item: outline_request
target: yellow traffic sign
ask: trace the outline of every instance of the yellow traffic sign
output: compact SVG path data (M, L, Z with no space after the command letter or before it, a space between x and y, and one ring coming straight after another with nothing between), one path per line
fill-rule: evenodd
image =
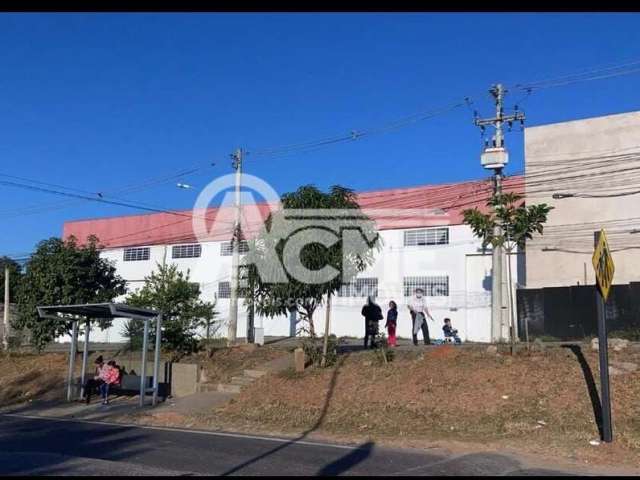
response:
M614 264L607 241L604 229L601 228L600 237L592 258L597 283L604 301L607 300L612 283L615 269Z

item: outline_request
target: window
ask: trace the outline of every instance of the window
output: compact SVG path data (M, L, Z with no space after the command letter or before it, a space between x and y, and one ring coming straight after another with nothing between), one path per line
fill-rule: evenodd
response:
M230 282L226 281L222 282L218 282L218 298L230 298L231 294Z
M135 248L128 248L124 249L124 253L123 260L126 261L144 261L149 260L150 256L150 247L137 247Z
M233 254L232 247L232 242L223 242L221 245L221 256L229 256ZM249 250L248 244L246 240L241 240L239 244L239 253L242 254L247 253Z
M404 277L404 297L412 297L416 288L422 288L426 296L449 296L449 276L421 276L419 277Z
M188 245L178 245L172 247L172 258L193 258L201 256L201 244L190 244Z
M378 295L378 278L356 278L349 283L343 284L338 292L338 297L366 297L370 295L377 297Z
M445 227L446 228L433 228L404 231L404 246L410 246L437 245L448 244L449 242L449 229Z

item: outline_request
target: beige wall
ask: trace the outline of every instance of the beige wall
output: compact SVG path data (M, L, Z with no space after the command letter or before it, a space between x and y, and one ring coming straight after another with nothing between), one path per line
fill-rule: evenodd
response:
M538 236L528 243L526 251L526 287L533 288L584 284L585 268L587 284L593 284L595 280L591 260L593 249L593 231L605 227L615 264L614 284L640 281L640 247L640 234L630 234L630 229L640 229L640 194L610 198L576 198L552 199L553 192L604 194L629 192L640 190L640 111L620 114L526 128L525 133L525 151L526 199L528 204L544 202L555 207L551 212L542 237ZM543 251L545 247L557 251Z

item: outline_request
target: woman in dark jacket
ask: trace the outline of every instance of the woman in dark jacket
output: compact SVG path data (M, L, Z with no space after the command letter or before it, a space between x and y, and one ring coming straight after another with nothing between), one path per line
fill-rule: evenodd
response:
M84 386L84 392L86 404L89 404L91 399L92 395L103 382L99 376L100 372L104 365L104 361L102 355L98 356L94 362L95 368L93 376L87 380Z
M365 328L364 347L367 348L369 343L369 338L371 338L371 348L375 348L375 338L378 333L378 322L384 318L380 307L375 302L373 296L369 296L367 303L363 307L361 313L365 319Z
M396 345L396 337L397 315L397 305L394 301L390 301L389 305L389 309L387 315L387 320L385 326L388 332L388 341L389 345L395 347Z

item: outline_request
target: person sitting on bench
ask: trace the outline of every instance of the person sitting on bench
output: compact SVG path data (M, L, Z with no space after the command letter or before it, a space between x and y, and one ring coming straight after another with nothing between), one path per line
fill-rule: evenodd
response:
M85 383L84 387L84 391L86 404L89 404L92 393L99 388L100 384L103 382L100 378L100 372L104 365L103 357L101 355L94 361L95 367L93 378L91 378Z
M115 364L115 362L111 361L108 364L104 365L100 371L99 377L102 381L99 387L102 399L102 405L108 405L108 401L109 389L110 385L116 384L119 380L120 375L120 371L111 364Z
M448 338L452 338L456 344L460 344L461 340L458 336L458 330L453 328L451 324L451 320L449 318L445 318L444 320L443 333L444 331L445 340Z
M118 376L116 382L111 386L116 385L120 385L124 374L124 369L115 362L115 360L110 360L107 364L118 371Z

